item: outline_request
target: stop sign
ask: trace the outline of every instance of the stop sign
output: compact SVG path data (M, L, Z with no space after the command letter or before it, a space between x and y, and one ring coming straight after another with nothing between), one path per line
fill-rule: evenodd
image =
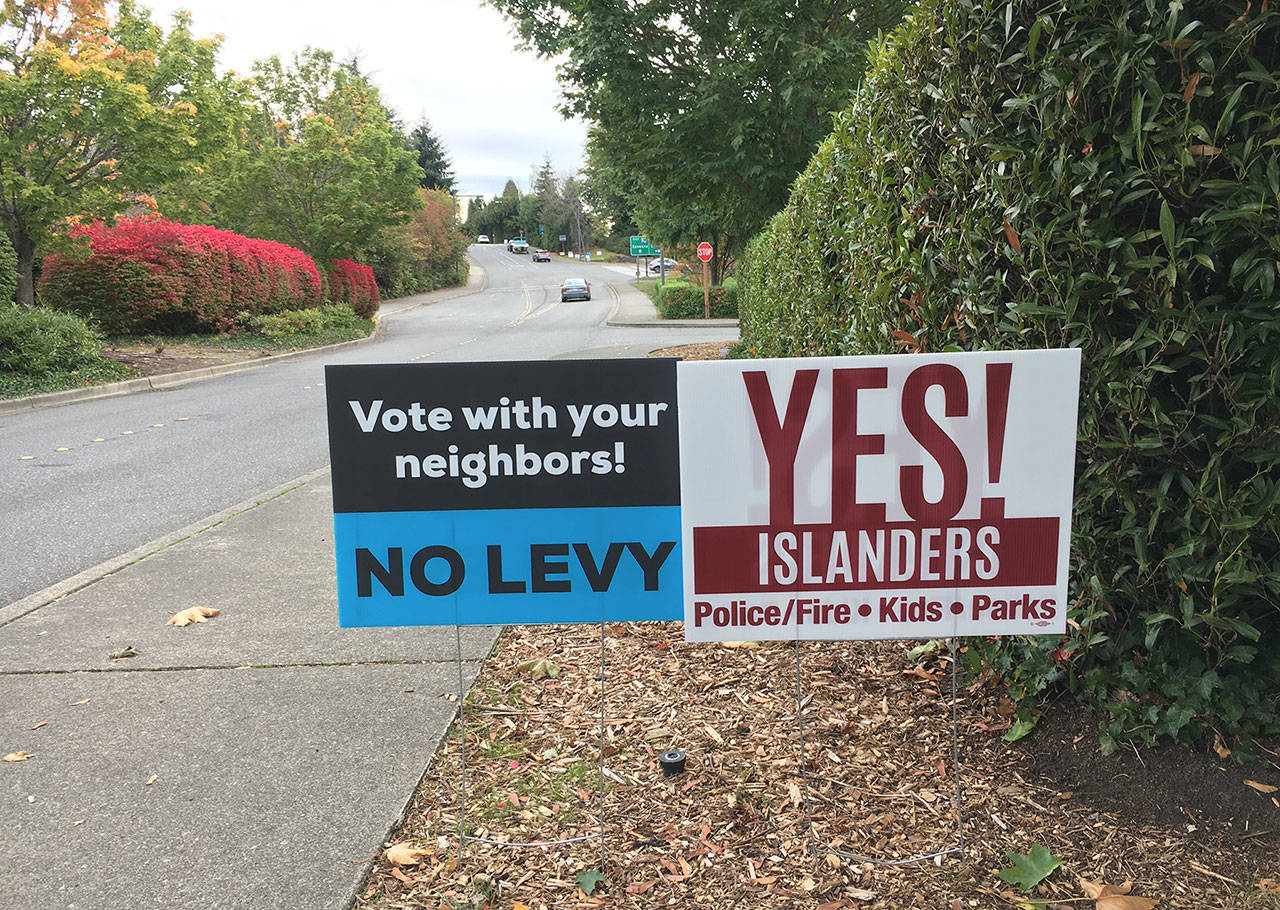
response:
M709 262L713 257L713 248L708 242L701 242L697 248L697 255L700 260L704 262Z

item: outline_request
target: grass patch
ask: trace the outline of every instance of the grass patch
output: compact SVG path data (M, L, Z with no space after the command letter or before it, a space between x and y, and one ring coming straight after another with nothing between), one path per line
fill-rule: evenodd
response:
M330 326L314 332L301 332L279 337L271 337L260 332L246 331L223 335L115 335L107 337L107 344L116 347L142 346L153 348L158 354L168 347L187 345L206 348L213 350L280 351L324 346L366 337L372 333L374 326L373 320L359 319L359 325Z
M0 399L8 399L98 385L129 379L137 374L124 364L104 359L100 364L87 364L76 370L64 371L54 371L36 374L5 372L0 373Z

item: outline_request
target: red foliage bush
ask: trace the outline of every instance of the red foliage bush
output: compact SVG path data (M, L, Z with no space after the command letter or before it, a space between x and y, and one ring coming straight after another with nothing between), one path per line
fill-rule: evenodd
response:
M71 236L86 245L81 255L57 254L45 258L39 288L41 301L52 308L69 310L94 320L108 333L145 332L224 332L233 329L238 314L261 315L287 309L308 309L321 303L321 278L313 262L304 252L284 244L251 238L205 226L187 226L152 216L123 220L112 228L98 222L77 228Z
M326 274L328 299L332 303L345 303L351 306L357 315L364 318L371 318L377 310L380 300L378 287L371 267L345 260L331 260Z

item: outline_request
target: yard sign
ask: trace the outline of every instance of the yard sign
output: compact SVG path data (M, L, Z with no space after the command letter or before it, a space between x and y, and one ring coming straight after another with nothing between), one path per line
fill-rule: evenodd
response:
M871 639L1062 633L1064 629L1080 356L1078 349L957 354L681 363L678 367L686 638L690 640L777 639Z
M341 627L678 619L680 615L679 494L674 360L636 360L326 366L326 387L332 470L339 613Z

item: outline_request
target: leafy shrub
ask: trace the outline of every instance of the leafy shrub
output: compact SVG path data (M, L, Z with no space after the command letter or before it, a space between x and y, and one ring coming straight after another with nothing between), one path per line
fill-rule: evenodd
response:
M328 330L336 329L350 333L354 338L367 334L363 327L369 324L356 314L348 304L331 304L312 309L292 310L254 317L248 322L251 328L279 344L302 335L317 335Z
M1051 685L1066 685L1104 712L1104 745L1119 734L1193 738L1213 728L1250 737L1280 730L1280 522L1280 309L1275 288L1280 239L1280 12L1240 2L924 0L900 30L874 48L866 80L794 187L790 203L751 244L741 270L743 339L758 356L1074 346L1084 350L1067 638L973 641L970 652L995 665L1019 697L1028 700Z
M349 305L359 317L370 318L375 314L379 303L379 292L371 267L348 260L331 260L327 272L327 290L329 302L336 304L344 303Z
M0 306L12 302L15 298L18 282L16 254L6 233L0 230Z
M453 199L446 191L422 189L420 193L420 205L406 224L393 226L382 231L365 255L382 294L389 298L421 293L466 283L469 268L465 255L469 240L457 221Z
M102 343L102 336L74 314L53 311L44 307L27 308L11 303L0 303L0 372L35 376L62 371L76 370L98 362Z
M74 229L70 238L80 243L80 249L46 256L39 286L40 301L51 307L71 311L96 321L109 333L142 332L174 333L230 331L234 326L234 313L245 311L253 315L318 304L322 282L313 262L300 250L275 242L249 238L205 226L187 226L155 217L122 220L112 228L98 222Z
M703 288L688 283L668 281L665 286L659 285L656 290L657 304L662 318L675 319L703 318L705 310ZM710 287L709 294L712 318L738 318L738 290L736 283Z

